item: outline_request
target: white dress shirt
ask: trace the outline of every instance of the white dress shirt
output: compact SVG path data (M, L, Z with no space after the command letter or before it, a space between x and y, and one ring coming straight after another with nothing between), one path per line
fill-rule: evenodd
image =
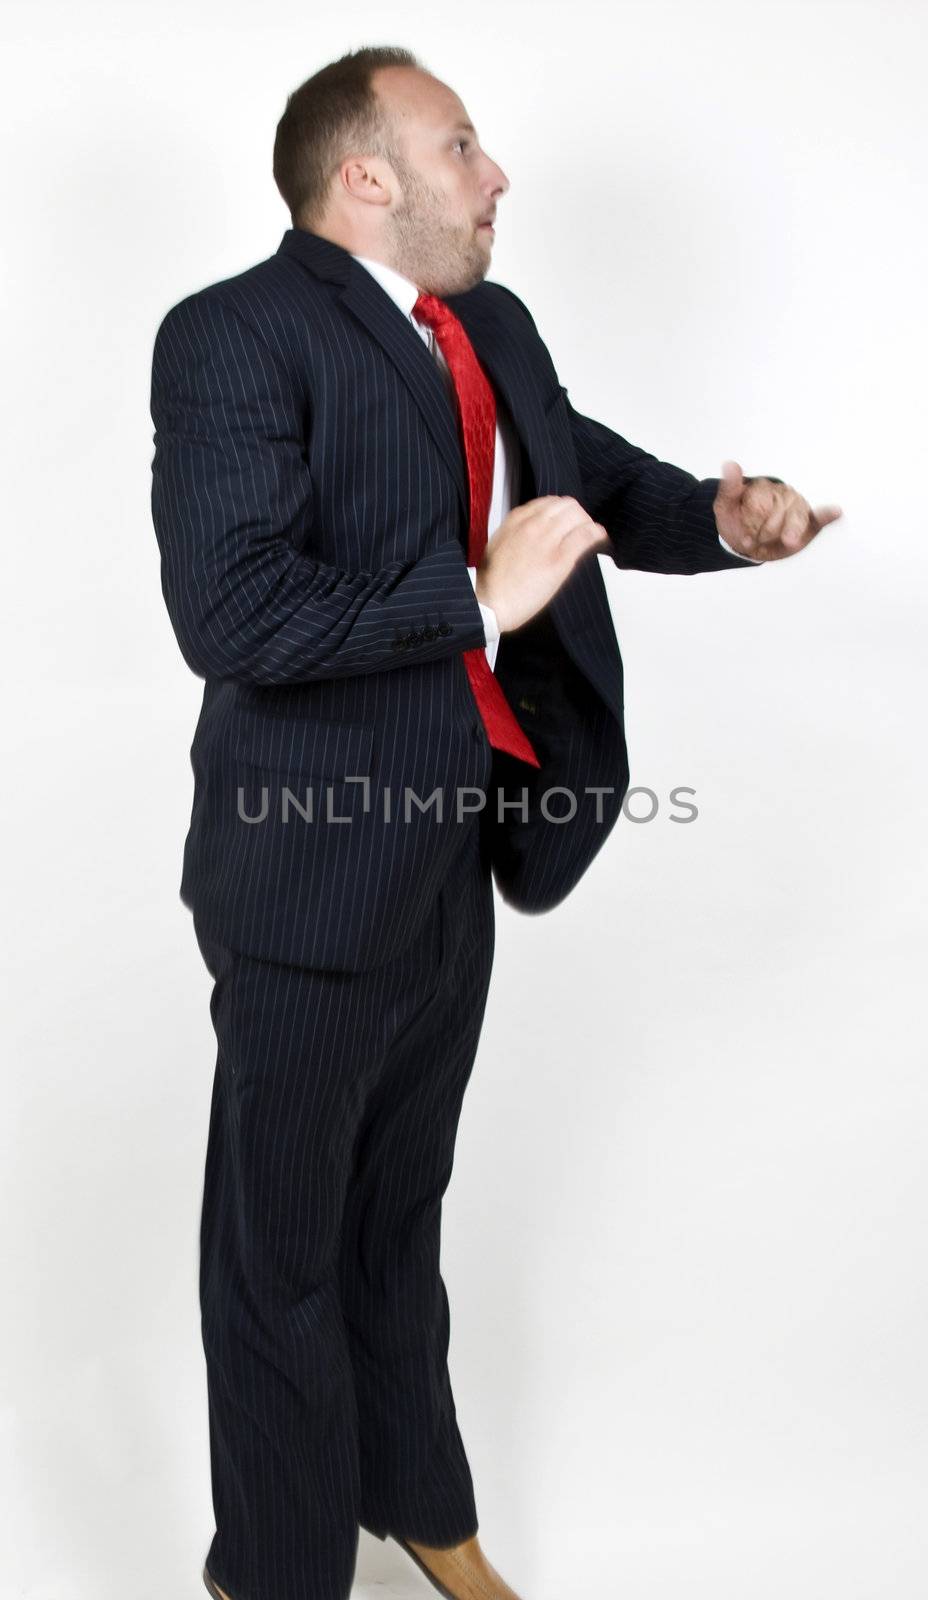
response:
M515 431L507 409L497 395L493 477L487 536L491 537L517 501L519 451ZM354 258L373 275L402 311L437 361L456 411L457 403L450 371L431 328L412 317L412 310L420 291L414 283L385 263L355 254ZM494 667L500 634L496 617L492 609L478 601L485 628L489 665ZM467 570L476 591L476 568L469 566ZM719 536L720 544L733 555L737 553Z

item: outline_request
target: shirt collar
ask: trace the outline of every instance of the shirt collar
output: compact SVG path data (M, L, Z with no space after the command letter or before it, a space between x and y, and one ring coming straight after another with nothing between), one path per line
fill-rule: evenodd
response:
M355 254L354 259L364 266L377 280L404 313L410 317L420 292L417 286L404 276L391 267L381 261Z

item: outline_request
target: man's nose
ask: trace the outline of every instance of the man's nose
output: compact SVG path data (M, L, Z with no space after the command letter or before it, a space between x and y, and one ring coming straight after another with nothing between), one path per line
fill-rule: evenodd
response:
M491 170L489 175L490 193L493 198L506 193L511 185L506 173L489 157Z

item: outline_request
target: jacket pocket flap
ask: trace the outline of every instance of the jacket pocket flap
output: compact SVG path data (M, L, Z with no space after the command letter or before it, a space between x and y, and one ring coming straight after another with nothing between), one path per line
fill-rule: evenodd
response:
M227 748L234 762L283 773L323 778L335 783L353 776L370 776L375 730L370 724L329 720L296 721L239 710L234 713L229 729Z

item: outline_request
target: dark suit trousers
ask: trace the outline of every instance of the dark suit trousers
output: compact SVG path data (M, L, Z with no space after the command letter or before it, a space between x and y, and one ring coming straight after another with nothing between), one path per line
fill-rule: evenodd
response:
M314 970L253 959L197 935L214 983L210 1005L218 1045L208 1138L201 1224L200 1295L207 1376L212 1489L216 1528L206 1561L216 1582L236 1600L348 1600L361 1525L381 1537L390 1532L440 1546L456 1543L478 1530L474 1488L457 1421L448 1372L449 1305L439 1265L441 1203L450 1178L462 1097L474 1062L488 989L494 944L493 888L476 815L460 827L461 849L419 934L402 954L365 973Z

